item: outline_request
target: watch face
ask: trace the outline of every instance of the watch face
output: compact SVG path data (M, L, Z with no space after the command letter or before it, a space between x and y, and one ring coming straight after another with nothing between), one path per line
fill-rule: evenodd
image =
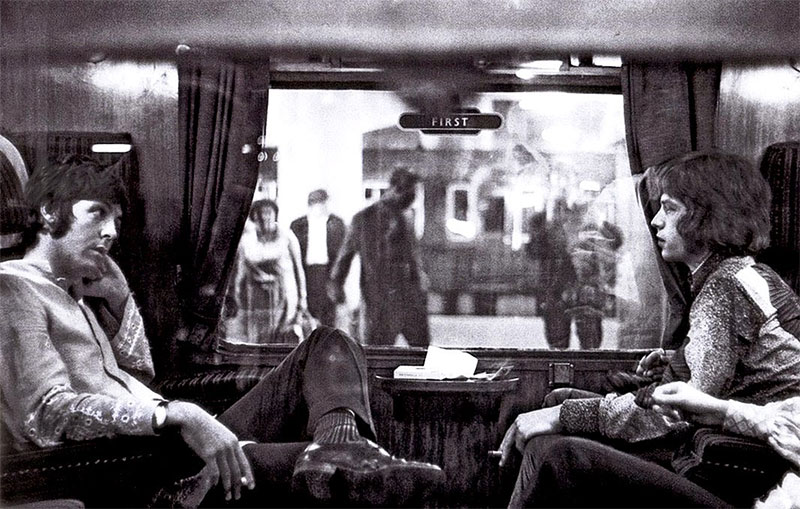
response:
M166 422L167 414L166 403L161 403L155 408L154 417L154 428L157 430L163 428Z

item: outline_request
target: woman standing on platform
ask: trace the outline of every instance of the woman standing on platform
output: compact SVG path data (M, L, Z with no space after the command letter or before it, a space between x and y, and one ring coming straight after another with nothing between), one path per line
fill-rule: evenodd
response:
M290 230L281 228L277 223L278 207L274 200L256 200L252 205L248 221L239 246L233 289L237 312L229 322L228 333L229 337L253 343L299 342L303 337L300 323L304 317L308 317L305 278L302 266L299 244L295 236Z

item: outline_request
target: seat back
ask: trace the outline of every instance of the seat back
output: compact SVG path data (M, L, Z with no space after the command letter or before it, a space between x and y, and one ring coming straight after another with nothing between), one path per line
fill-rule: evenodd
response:
M766 149L761 162L761 172L769 183L772 193L772 200L770 212L771 230L771 246L760 256L760 260L766 263L776 270L795 292L800 294L800 167L800 141L791 141L771 145Z

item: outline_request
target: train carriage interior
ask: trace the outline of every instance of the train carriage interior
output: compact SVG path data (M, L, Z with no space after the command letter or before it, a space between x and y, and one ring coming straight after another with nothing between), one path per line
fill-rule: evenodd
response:
M272 200L281 229L306 213L310 191L325 189L328 209L349 224L358 211L382 199L399 167L418 175L415 199L406 212L418 249L426 297L414 303L427 317L430 335L424 342L399 334L376 341L366 337L360 259L350 268L334 323L365 345L371 405L378 441L394 454L443 466L447 482L427 504L436 507L506 507L520 460L500 468L495 452L516 414L539 406L551 389L568 386L605 394L610 372L631 371L650 349L679 347L686 327L688 273L663 261L655 244L641 178L647 167L687 151L716 149L738 155L760 169L772 188L772 246L763 257L796 292L800 292L800 1L586 0L373 1L209 0L0 0L0 161L2 168L2 260L18 258L24 253L22 187L40 165L76 152L118 167L129 196L113 256L124 270L143 317L156 371L155 385L167 398L194 401L214 415L225 410L297 346L297 336L255 336L236 318L237 265L252 223L247 219L252 202ZM146 506L157 492L153 474L170 467L154 461L156 445L126 438L101 447L76 443L57 451L13 452L4 447L0 491L4 505L51 499L78 499L88 506ZM704 429L687 446L684 475L739 505L766 492L786 467L767 446ZM487 377L469 382L392 378L398 366L423 366L430 346L468 352Z

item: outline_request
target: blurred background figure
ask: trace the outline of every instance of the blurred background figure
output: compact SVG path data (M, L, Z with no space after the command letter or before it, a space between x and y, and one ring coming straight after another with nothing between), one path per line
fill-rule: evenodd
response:
M569 255L567 234L563 222L568 211L566 201L562 199L556 201L553 211L553 218L548 220L546 211L531 216L530 233L530 240L526 246L526 252L537 268L537 304L544 321L546 342L550 348L563 349L569 348L571 319L567 312L567 304L568 292L576 281L575 270Z
M571 328L573 320L581 349L595 349L600 347L603 337L602 320L613 304L613 290L616 274L616 252L623 243L622 230L607 221L595 222L589 219L585 205L579 203L570 208L564 198L557 198L550 210L531 216L530 240L526 246L526 252L537 268L538 289L537 298L539 309L545 324L545 337L550 348L566 349L570 346Z
M384 345L394 345L398 334L402 334L410 346L428 346L430 339L427 306L427 278L422 269L418 244L413 225L410 208L416 197L416 187L419 177L405 168L397 168L390 176L390 186L381 199L355 214L341 250L332 270L329 289L331 298L337 302L343 302L345 297L343 287L355 255L359 254L361 262L360 283L363 306L361 312L362 332L361 337L367 344Z
M296 219L289 225L299 243L303 268L305 274L309 313L323 324L336 327L336 304L327 294L327 282L334 262L343 242L346 231L345 223L342 219L328 210L328 192L321 188L308 193L308 214Z
M278 206L273 200L257 200L252 204L247 222L239 246L232 288L236 310L235 315L228 320L228 333L230 337L252 343L298 342L304 338L302 326L308 315L305 278L298 241L292 232L278 226ZM234 314L227 310L226 317Z

